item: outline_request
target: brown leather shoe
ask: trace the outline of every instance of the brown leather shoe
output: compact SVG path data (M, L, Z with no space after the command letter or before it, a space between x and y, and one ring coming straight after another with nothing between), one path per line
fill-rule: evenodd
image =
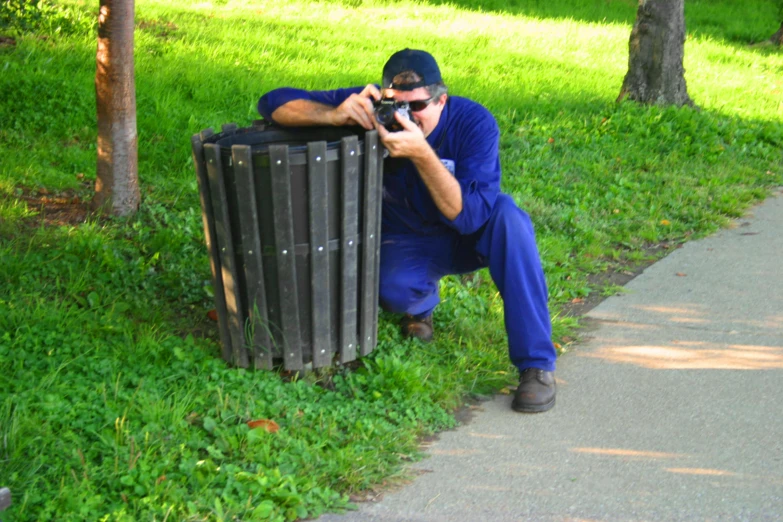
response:
M405 315L401 320L401 330L404 337L415 337L425 342L429 342L432 340L434 331L433 332L432 316L418 319L411 315Z
M546 412L555 405L556 393L556 382L554 376L554 372L542 370L537 368L527 368L520 373L520 378L519 385L514 395L514 399L512 403L512 409L519 412L528 413Z

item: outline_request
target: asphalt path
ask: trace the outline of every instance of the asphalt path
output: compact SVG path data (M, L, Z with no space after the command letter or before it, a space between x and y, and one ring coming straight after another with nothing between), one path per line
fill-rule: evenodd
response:
M428 458L411 466L416 478L404 487L385 493L379 501L360 503L358 512L320 517L320 522L475 521L602 521L783 520L783 232L783 188L729 227L707 238L687 243L650 267L626 285L627 293L609 298L589 312L585 340L558 360L558 404L549 413L526 415L510 411L511 396L500 395L480 405L471 421L452 431L442 433L427 449Z

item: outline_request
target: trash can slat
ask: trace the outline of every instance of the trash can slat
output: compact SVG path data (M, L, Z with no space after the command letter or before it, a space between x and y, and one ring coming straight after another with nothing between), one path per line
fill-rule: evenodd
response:
M375 206L379 202L374 199L378 185L383 181L378 177L377 131L365 133L365 154L363 210L362 253L362 288L360 308L361 312L360 333L360 340L361 354L366 355L372 351L374 344L375 331L377 327L377 313L376 306L378 286L375 274L375 260L377 254L375 244L380 242L378 220Z
M234 364L241 367L248 367L247 351L245 347L244 332L242 321L242 307L237 280L237 270L234 252L234 243L231 233L229 213L220 155L220 146L210 143L204 145L204 150L215 219L217 243L221 262L221 271L227 311L229 335L231 339Z
M312 326L313 367L329 366L331 362L331 323L329 267L328 204L328 191L327 146L325 141L309 143L307 156L308 166L310 250Z
M232 122L233 123L228 123L224 124L221 126L221 130L224 135L229 135L234 134L238 130L238 126L237 124Z
M201 133L194 135L191 139L194 166L196 170L200 201L202 210L202 218L206 245L209 256L212 286L214 294L221 344L221 355L224 360L230 361L232 357L232 347L231 338L228 332L228 321L219 254L217 244L215 226L215 221L204 154L202 136L209 137L212 133L210 128Z
M377 343L379 304L379 274L380 270L381 230L382 203L383 197L383 155L384 149L379 142L376 151L375 149L377 171L376 176L378 181L375 194L372 200L373 202L376 214L376 228L378 241L374 244L375 252L375 257L374 266L370 267L374 273L374 290L375 296L372 302L372 306L373 310L372 314L373 326L371 330L372 339L370 345L374 349Z
M244 217L240 223L248 301L247 306L252 335L250 353L255 368L272 369L272 342L268 319L261 242L253 167L251 147L246 145L233 145L232 152L237 192L245 196L238 198L239 213Z
M299 331L299 311L298 307L293 225L288 148L288 145L270 145L269 150L275 237L276 255L280 301L282 329L284 337L283 352L284 368L291 370L303 369L302 350Z
M342 246L341 259L342 263L341 308L341 358L341 362L348 362L356 359L357 330L358 285L358 247L359 165L359 154L358 139L355 135L341 139L341 150L342 154L341 171L343 193L342 204Z

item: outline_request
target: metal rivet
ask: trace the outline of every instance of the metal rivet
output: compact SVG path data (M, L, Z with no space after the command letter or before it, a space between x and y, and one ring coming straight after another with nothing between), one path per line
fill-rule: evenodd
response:
M349 241L348 244L350 246L354 245L353 244L353 241Z
M351 156L354 156L355 155L355 151L351 150L350 153Z
M282 164L282 161L281 160L277 160L276 163L278 165Z
M321 252L325 249L321 246L319 246L318 249L319 252Z
M369 337L368 336L367 341L371 341L371 337Z
M242 161L238 161L238 165L241 166L243 165L243 162Z
M376 146L374 144L372 147L372 150L376 150Z
M252 249L251 251L250 249L248 252L249 255L252 255L253 253Z
M222 249L222 252L225 252L226 250L226 249L224 246Z
M374 234L371 234L370 237L372 240L374 238Z
M296 354L292 353L291 352L290 357L294 357L295 355Z
M321 351L322 354L326 353L326 352L323 348Z
M317 162L320 162L321 161L321 157L319 156L317 156L316 159Z
M210 163L214 163L214 160L210 159L209 162Z
M348 346L349 349L352 349L353 347L352 343L351 345L350 343Z
M282 253L283 255L287 255L288 251L287 250L283 250Z

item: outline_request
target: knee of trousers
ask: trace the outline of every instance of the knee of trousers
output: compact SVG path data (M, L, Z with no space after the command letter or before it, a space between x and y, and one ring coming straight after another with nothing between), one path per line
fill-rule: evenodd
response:
M414 295L414 291L411 287L412 282L408 274L397 272L380 274L379 289L379 298L381 306L386 310L393 313L406 313L415 300Z

